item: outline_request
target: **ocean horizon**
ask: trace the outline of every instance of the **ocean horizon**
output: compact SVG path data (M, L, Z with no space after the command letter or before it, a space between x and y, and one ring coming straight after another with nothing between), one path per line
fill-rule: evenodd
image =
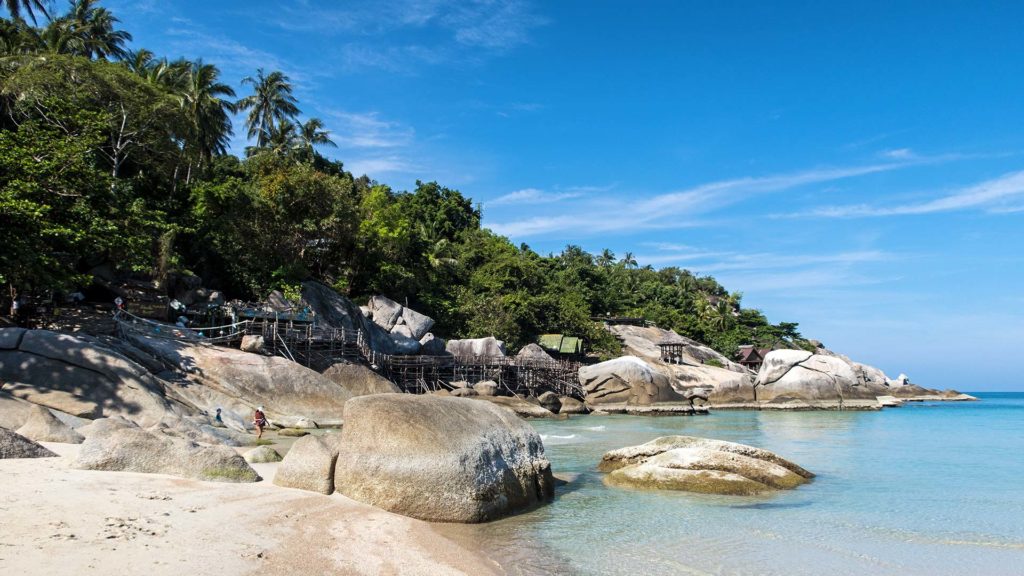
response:
M569 485L560 489L552 505L486 525L446 527L445 531L482 549L511 574L914 574L926 575L1019 574L1024 570L1024 463L1024 392L971 392L981 401L961 403L921 402L875 412L717 411L706 417L585 416L564 421L532 421L543 439L555 473L573 478ZM605 451L675 434L718 438L769 449L818 474L814 481L797 489L759 497L730 497L659 491L627 490L605 486L596 466Z

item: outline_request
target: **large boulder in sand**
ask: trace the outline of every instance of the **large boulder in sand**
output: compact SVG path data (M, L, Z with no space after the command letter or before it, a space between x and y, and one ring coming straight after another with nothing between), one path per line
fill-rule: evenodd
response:
M327 435L306 436L297 440L286 454L278 468L274 477L274 484L284 487L300 489L325 494L333 494L335 487L334 477L336 463L342 439L341 434L325 434Z
M270 446L260 446L247 451L243 456L244 460L250 464L255 463L270 463L279 462L283 459L280 454Z
M0 391L0 427L6 428L12 430L19 428L26 422L33 404L29 402L22 400Z
M0 427L0 459L30 458L53 457L58 456L46 448L33 441L5 428Z
M51 442L75 444L83 443L84 437L51 413L49 409L41 406L32 406L25 423L16 432L22 436L38 442Z
M228 426L250 425L253 408L262 405L267 418L273 423L282 426L293 426L303 420L311 420L326 426L341 425L344 402L352 397L351 393L328 378L310 369L281 357L256 355L229 348L193 344L167 339L135 335L131 339L136 346L187 373L187 382L169 384L167 392L206 413L214 413L217 407L223 408L222 418Z
M201 446L191 441L129 426L112 426L104 431L95 431L87 436L72 467L81 469L165 474L202 480L226 482L257 482L261 478L234 449L224 446Z
M385 393L398 393L402 390L394 383L366 367L358 364L338 363L323 371L324 376L347 390L352 397Z
M639 488L677 490L704 493L738 495L758 494L774 490L795 488L815 476L801 467L769 451L745 445L725 441L685 436L672 436L659 438L645 444L612 451L605 454L599 466L600 470L610 472L604 479L609 485Z
M93 419L121 414L144 425L152 425L167 416L179 413L180 409L172 405L164 396L163 383L142 366L119 351L96 338L58 333L44 330L0 329L0 378L4 391L12 396L75 416Z
M549 501L553 496L553 477L540 438L533 428L508 411L484 402L450 397L399 395L377 395L355 398L348 403L335 477L337 491L353 499L397 513L429 521L473 523L491 520Z
M835 355L816 354L800 350L775 350L766 355L764 362L755 382L757 401L764 402L783 403L789 401L802 401L812 405L816 402L837 402L843 400L874 400L877 396L890 394L884 382L867 381L873 374L857 373L851 363Z
M660 402L681 402L686 400L683 396L674 390L668 377L664 374L655 370L645 361L634 356L626 356L593 365L579 368L579 378L586 394L587 405L626 403L632 405L648 405Z
M506 355L505 345L503 341L498 340L492 336L483 338L456 340L448 340L446 344L446 349L449 354L458 357L479 357L483 356L502 357Z

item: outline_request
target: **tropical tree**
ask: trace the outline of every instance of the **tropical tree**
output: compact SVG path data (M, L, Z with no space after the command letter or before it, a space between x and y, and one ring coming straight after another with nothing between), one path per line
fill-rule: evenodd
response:
M226 152L232 129L229 113L236 111L236 105L226 97L235 97L234 89L219 80L220 73L216 66L199 61L188 63L183 75L184 88L178 95L185 117L186 127L186 147L199 163L209 162L214 154L222 154Z
M298 135L307 155L311 158L313 154L315 146L320 146L337 147L336 143L330 138L330 133L319 118L311 118L299 126Z
M37 10L45 16L49 17L46 8L47 3L42 0L4 0L3 4L14 20L21 19L22 10L29 15L33 22L37 22L35 12Z
M251 85L254 93L237 101L237 109L249 112L246 121L248 138L256 137L256 148L263 148L270 138L275 125L290 121L300 113L296 99L292 93L293 89L288 76L279 71L273 71L267 75L261 67L255 77L247 77L242 80L243 84Z

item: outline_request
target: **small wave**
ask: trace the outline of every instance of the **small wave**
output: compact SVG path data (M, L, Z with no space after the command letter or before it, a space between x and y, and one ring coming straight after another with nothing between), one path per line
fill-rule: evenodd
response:
M543 435L542 433L541 438L542 440L555 439L563 440L572 439L576 438L576 434L566 435Z
M590 431L600 432L606 430L606 426L602 425L598 425L600 426L585 427L584 429Z

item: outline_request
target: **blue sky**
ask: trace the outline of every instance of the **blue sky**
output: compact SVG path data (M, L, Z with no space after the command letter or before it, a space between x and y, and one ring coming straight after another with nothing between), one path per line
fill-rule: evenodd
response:
M352 2L208 2L106 1L140 45L169 56L201 57L218 65L233 84L260 66L290 74L305 115L323 118L340 146L326 153L396 189L410 189L418 178L457 188L483 205L486 226L546 254L571 244L635 254L640 264L679 265L716 278L774 321L798 321L804 334L895 376L902 371L924 385L972 390L1024 388L1013 362L1024 339L1024 231L1024 53L1020 31L1024 3L831 3L528 1L523 0ZM234 149L244 149L244 132L239 128Z

